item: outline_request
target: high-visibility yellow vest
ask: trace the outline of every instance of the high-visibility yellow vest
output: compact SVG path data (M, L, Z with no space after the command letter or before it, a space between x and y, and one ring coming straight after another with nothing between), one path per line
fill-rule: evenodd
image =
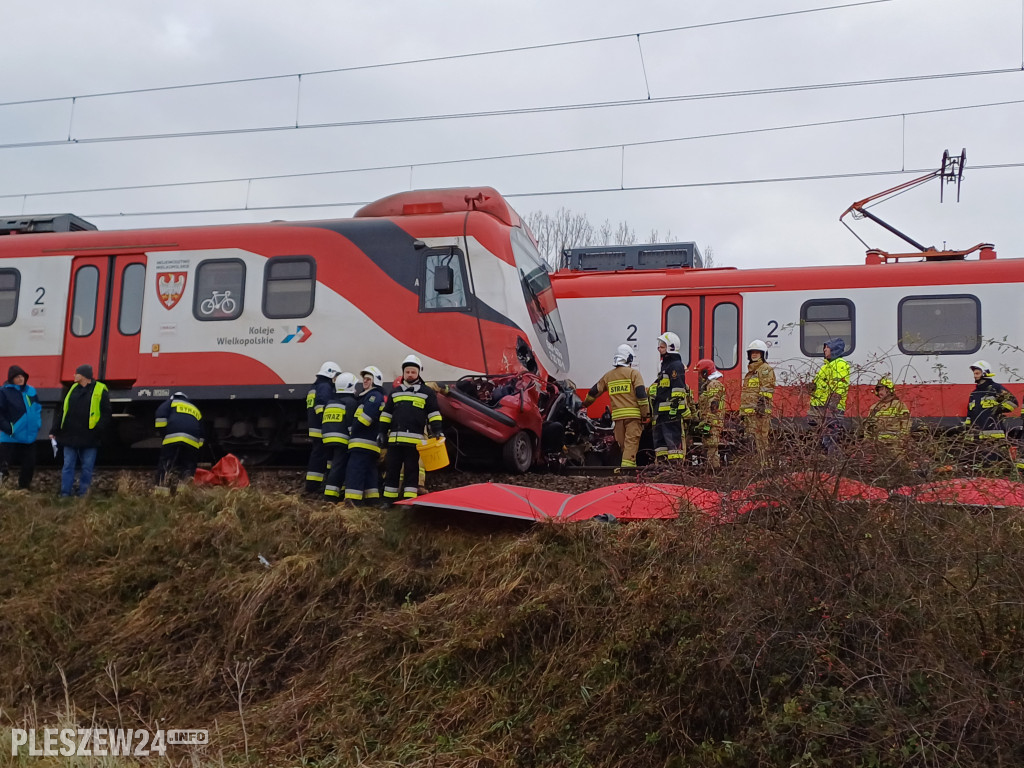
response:
M89 429L94 429L99 422L101 415L101 405L102 393L107 390L106 385L98 381L94 381L90 404L89 417ZM79 385L75 382L70 388L63 402L63 410L61 422L62 429L67 415L69 402L71 394Z

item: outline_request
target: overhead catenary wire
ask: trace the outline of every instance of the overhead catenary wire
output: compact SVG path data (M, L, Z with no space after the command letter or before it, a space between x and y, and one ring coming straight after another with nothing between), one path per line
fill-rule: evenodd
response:
M625 167L625 149L691 141L724 138L901 118L905 127L906 117L941 114L979 109L994 108L1024 104L1024 98L1002 101L950 106L919 110L788 124L783 125L715 132L641 141L591 145L517 153L510 153L443 160L378 165L305 172L144 184L82 188L0 194L0 198L20 198L179 188L183 187L252 182L307 178L356 173L422 168L551 156L576 153L612 150L620 150L620 173ZM905 136L902 153L901 172L905 170Z
M6 143L0 144L0 150L72 145L78 145L239 135L304 130L361 127L437 121L543 114L572 111L628 107L640 105L665 104L705 100L782 94L859 87L1022 73L1021 68L1007 68L845 81L691 94L663 97L632 99L494 110L302 124L297 126L290 124L257 127L112 136Z
M746 23L888 3L895 0L857 0L853 2L707 22L641 31L553 42L438 56L350 66L273 75L236 78L185 84L97 92L65 96L47 97L0 102L0 108L14 106L71 100L142 94L218 86L250 83L379 69L441 62L589 44L632 38L723 26L733 24Z
M619 192L637 192L676 189L689 189L752 185L855 179L924 173L931 169L890 170L777 177L681 183L598 187L504 193L503 197L509 199L610 193ZM81 214L86 219L209 214L318 209L325 208L348 208L366 205L373 200L353 200L349 201L326 201L313 203L257 206L183 209L168 211L147 211L106 213L98 212ZM998 163L972 166L971 171L979 171L1024 168L1024 162L1011 163Z

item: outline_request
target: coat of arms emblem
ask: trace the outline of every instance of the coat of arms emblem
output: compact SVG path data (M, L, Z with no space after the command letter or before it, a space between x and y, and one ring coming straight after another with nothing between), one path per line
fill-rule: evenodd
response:
M187 272L158 272L156 275L156 286L161 304L168 310L172 309L178 302L183 295L187 279Z

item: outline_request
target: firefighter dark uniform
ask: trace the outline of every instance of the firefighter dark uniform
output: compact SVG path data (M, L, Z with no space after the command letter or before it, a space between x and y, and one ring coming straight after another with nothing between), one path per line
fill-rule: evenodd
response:
M767 465L769 457L770 424L776 384L775 370L766 362L767 346L764 341L756 339L747 346L748 368L743 380L740 402L740 413L744 423L744 431L753 438L759 461L762 466ZM758 352L757 359L753 359Z
M653 434L656 458L670 460L683 460L686 455L686 447L682 421L691 417L690 403L691 399L690 391L685 383L685 366L678 351L680 347L678 337L672 333L665 333L658 339L666 344L667 351L663 354L661 368L651 390L654 430Z
M331 502L340 502L344 487L351 427L358 404L358 398L355 392L356 380L354 374L342 372L335 380L336 393L327 403L322 416L322 440L324 445L330 452L330 468L324 483L324 499Z
M174 486L178 478L192 479L195 475L200 449L204 443L204 430L201 411L181 392L175 392L172 396L158 407L155 416L155 428L163 433L162 447L159 455L156 476L156 486L161 487Z
M335 392L334 379L341 371L339 366L332 362L325 362L318 373L306 397L308 433L311 443L311 451L305 478L305 490L307 494L320 495L328 465L329 450L322 443L322 420L323 410Z
M976 361L970 368L981 372L981 377L976 379L976 386L969 396L967 417L964 422L966 430L965 438L974 446L975 460L980 464L985 465L1010 460L1010 452L1004 425L1005 417L1012 413L1019 405L1017 399L1002 385L994 381L989 364L984 361Z
M615 438L622 452L620 467L625 468L635 468L637 453L643 429L643 423L650 418L650 406L648 394L639 371L631 367L633 358L632 349L627 345L620 345L613 359L615 367L606 373L589 391L583 403L584 407L589 406L606 390L609 394L611 417L613 421Z
M722 374L716 370L713 361L704 359L699 361L697 367L699 380L698 413L699 418L698 431L702 436L701 440L705 459L710 468L719 469L721 464L719 451L726 410L726 389Z
M382 388L383 376L377 367L370 366L360 374L372 374L373 384L360 393L350 430L344 488L344 500L357 504L376 501L380 498L378 466L381 448L379 440L379 418L386 399Z
M438 406L436 394L420 377L413 382L404 380L392 393L380 416L381 439L387 441L386 472L384 486L384 499L392 502L400 498L416 498L418 494L418 476L419 456L418 447L423 440L427 428L435 438L441 435L442 418ZM411 356L403 362L403 370L415 366L417 372L423 369L417 357ZM399 486L404 477L404 487Z

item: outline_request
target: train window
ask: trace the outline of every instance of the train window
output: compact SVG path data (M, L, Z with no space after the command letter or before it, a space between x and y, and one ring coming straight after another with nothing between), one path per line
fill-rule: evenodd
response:
M144 264L134 263L126 266L122 274L121 292L119 314L119 330L122 335L130 336L138 334L141 330L142 318L143 298L145 291L145 278L146 268Z
M266 264L264 275L263 314L269 318L303 318L309 316L313 310L316 284L314 259L307 256L284 256L269 259Z
M855 310L853 302L847 299L830 299L810 300L803 303L800 312L800 340L802 353L809 357L823 357L823 348L825 343L833 339L841 338L845 343L844 355L852 352L855 346Z
M670 306L666 313L666 331L675 333L680 339L681 345L680 354L683 365L690 366L691 310L687 304L676 304Z
M739 336L739 311L736 304L728 303L721 303L715 306L713 313L713 360L717 368L721 370L727 370L736 366L739 358L738 354Z
M421 283L420 312L436 311L465 311L470 307L466 287L464 256L457 248L446 248L441 250L425 252L424 261L424 270Z
M98 298L99 270L94 266L88 265L82 267L76 272L74 282L74 293L71 322L71 333L78 338L90 335L95 329Z
M934 296L909 296L900 301L898 307L898 321L899 349L905 354L911 355L934 354L972 354L981 348L981 309L979 300L973 295L938 295Z
M194 293L193 315L199 320L208 321L235 319L241 315L243 306L245 275L245 263L238 259L205 260L199 264L196 271L196 287Z
M2 269L0 273L0 327L12 325L16 319L17 313L20 279L20 273L13 269Z

